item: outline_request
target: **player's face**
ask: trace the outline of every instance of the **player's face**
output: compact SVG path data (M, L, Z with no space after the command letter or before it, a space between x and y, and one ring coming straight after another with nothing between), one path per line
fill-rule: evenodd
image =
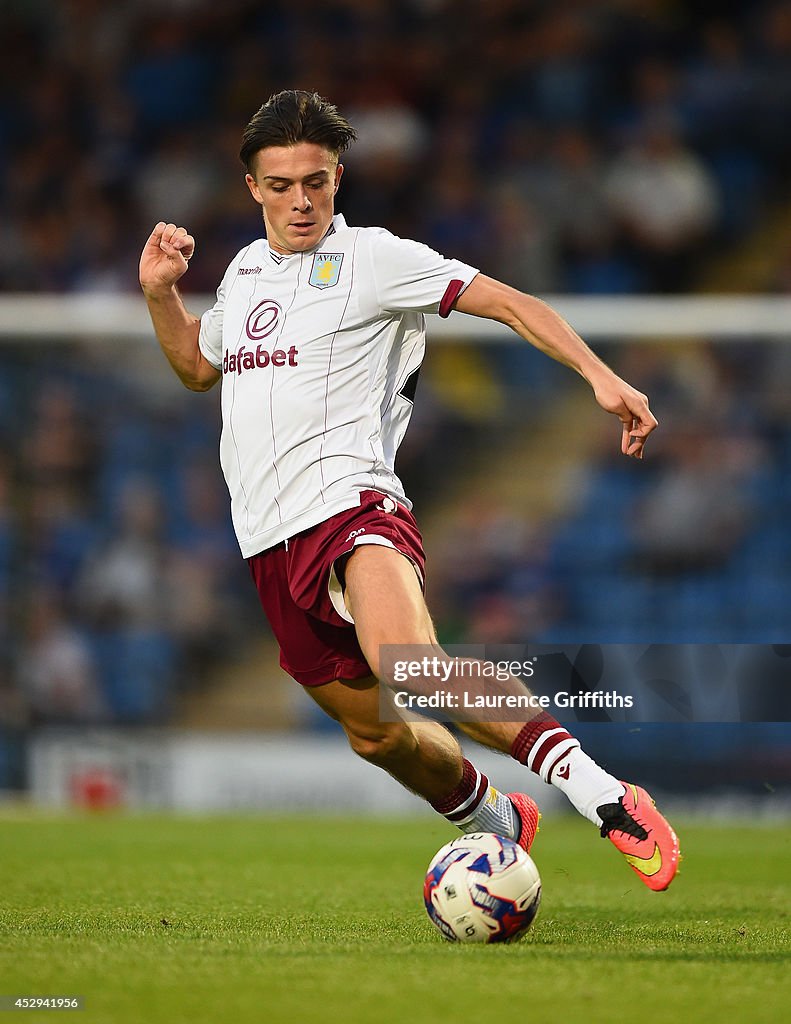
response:
M253 197L262 207L269 245L277 252L286 254L306 251L317 245L330 226L334 211L334 198L344 169L331 152L316 143L301 142L291 146L265 147L254 156L253 174L246 174L246 181Z

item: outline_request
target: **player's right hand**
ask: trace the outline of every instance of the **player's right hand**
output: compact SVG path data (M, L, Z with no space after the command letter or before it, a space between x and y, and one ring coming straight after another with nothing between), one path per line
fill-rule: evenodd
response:
M168 291L181 278L188 268L188 262L195 250L195 240L184 227L180 227L172 223L158 222L146 242L141 255L139 269L140 284L144 292Z

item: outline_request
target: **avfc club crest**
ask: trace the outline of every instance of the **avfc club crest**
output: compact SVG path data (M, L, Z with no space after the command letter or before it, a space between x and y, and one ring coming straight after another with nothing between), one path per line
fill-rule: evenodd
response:
M343 253L335 253L319 252L314 254L309 283L313 288L324 289L335 286L338 282L344 255Z

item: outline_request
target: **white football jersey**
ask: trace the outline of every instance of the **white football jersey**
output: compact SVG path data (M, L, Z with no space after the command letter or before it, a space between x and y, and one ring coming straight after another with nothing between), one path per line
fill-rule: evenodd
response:
M243 556L252 556L358 503L361 490L376 489L405 502L403 487L394 470L394 460L411 415L415 387L425 348L425 313L448 314L454 300L478 272L464 263L447 259L425 245L398 238L382 228L351 228L337 214L327 235L310 251L288 255L276 254L262 238L242 250L231 263L218 290L216 304L202 316L199 341L204 358L223 372L221 462L231 497L232 518Z

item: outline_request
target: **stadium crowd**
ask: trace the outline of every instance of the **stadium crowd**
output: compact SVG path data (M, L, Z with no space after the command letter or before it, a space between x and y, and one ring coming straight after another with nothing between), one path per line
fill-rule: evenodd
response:
M350 223L376 223L434 246L530 292L622 293L687 290L715 255L745 239L760 214L787 196L791 86L791 3L675 5L664 0L532 3L521 0L330 0L320 5L242 0L159 0L118 6L95 0L6 0L0 48L0 291L134 292L139 248L152 223L163 217L187 224L198 239L198 254L183 284L191 292L212 292L232 255L254 235L258 224L236 157L241 127L270 92L293 84L331 95L359 130L339 204ZM150 721L167 719L177 693L242 644L250 622L262 625L230 528L222 483L212 462L219 414L212 398L164 397L110 354L98 361L76 345L58 350L8 345L0 394L0 721ZM717 379L720 433L690 452L689 438L660 438L640 480L603 456L590 470L578 508L553 527L524 522L488 503L451 524L433 565L433 595L441 624L451 638L503 640L530 624L532 640L633 639L641 628L670 640L765 640L785 627L773 614L790 603L775 570L791 561L781 510L788 507L791 434L785 402L757 403L776 383L781 355L734 346L726 353L702 346L700 371L672 381L642 352L631 375L662 406L715 399L683 391ZM503 423L444 393L448 381L428 375L401 462L410 493L425 504L442 481L431 450L458 451L441 472L461 470L465 445L486 445ZM524 413L514 383L534 387L533 415L541 413L542 371L530 385L508 352L492 362L503 417ZM747 563L760 568L747 600L735 601ZM760 507L778 509L767 535ZM475 555L461 565L451 555L459 546Z
M791 532L788 527L791 504L791 413L788 406L789 355L787 343L757 343L748 339L724 345L689 343L667 360L661 344L627 351L615 345L603 353L614 367L642 382L663 422L638 473L615 452L607 423L599 424L592 457L576 470L572 501L550 521L538 521L489 495L445 518L431 568L440 633L456 641L513 643L518 636L542 643L784 643L788 636L787 608L791 605Z
M213 291L231 255L249 240L254 223L236 155L241 127L269 93L290 84L330 94L360 130L360 140L349 155L342 205L350 223L379 223L406 237L416 237L532 292L672 291L693 286L700 257L738 239L785 181L789 161L786 116L791 89L791 5L787 1L729 5L669 3L665 0L604 0L600 3L448 0L328 0L320 5L249 0L147 0L120 6L93 0L6 0L0 48L0 200L3 242L0 251L0 287L4 290L133 290L141 231L161 217L190 224L202 252L188 279L191 290Z

